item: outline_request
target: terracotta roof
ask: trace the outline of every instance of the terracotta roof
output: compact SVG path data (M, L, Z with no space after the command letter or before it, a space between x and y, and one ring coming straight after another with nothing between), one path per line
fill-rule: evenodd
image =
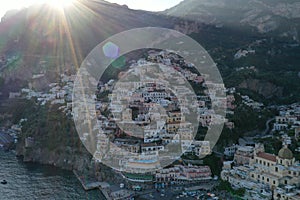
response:
M140 145L143 147L152 147L161 146L156 143L144 143Z
M181 124L183 122L177 121L173 122L168 122L166 123L172 125L177 124Z
M257 152L257 156L261 158L275 162L276 162L276 156L274 155L263 152L259 152L258 154Z

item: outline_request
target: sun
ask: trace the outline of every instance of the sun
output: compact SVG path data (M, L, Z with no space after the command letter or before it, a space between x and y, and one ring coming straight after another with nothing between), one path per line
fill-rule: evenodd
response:
M59 8L64 8L72 5L76 0L47 0L46 3L54 7Z

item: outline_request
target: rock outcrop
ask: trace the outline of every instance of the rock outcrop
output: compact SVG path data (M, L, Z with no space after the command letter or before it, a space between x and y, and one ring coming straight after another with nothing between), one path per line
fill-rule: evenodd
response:
M248 89L257 93L265 97L266 98L281 97L283 93L283 87L281 87L277 86L272 83L266 81L255 79L249 79L245 80L241 83L240 83L238 87L244 89Z

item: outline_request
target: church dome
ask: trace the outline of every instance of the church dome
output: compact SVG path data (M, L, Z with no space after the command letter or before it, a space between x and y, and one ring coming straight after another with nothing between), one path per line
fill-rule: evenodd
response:
M284 147L279 151L278 156L282 159L293 159L293 154L291 150L286 147Z

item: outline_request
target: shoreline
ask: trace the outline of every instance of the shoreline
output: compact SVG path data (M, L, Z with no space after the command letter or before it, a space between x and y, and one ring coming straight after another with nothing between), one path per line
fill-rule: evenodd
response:
M108 185L108 183L104 182L97 182L99 181L86 183L85 182L76 171L77 170L73 170L73 174L74 174L81 184L84 190L87 191L94 190L98 189L107 200L112 200L112 199L109 194L105 188L104 187L103 189L104 185Z
M30 199L37 199L41 198L54 199L65 199L69 198L74 199L77 197L82 198L95 199L99 199L104 200L106 199L102 193L98 190L86 191L82 189L82 186L72 171L49 165L41 164L34 162L24 162L16 156L14 151L6 151L0 150L1 158L2 158L0 164L2 170L7 172L7 174L4 173L1 179L6 179L8 183L7 186L0 187L0 192L3 193L3 199L24 199L24 197ZM20 194L14 192L16 187L22 190ZM37 191L32 190L32 186L33 187L39 190Z
M101 182L95 181L85 182L85 181L83 178L85 177L81 177L76 170L72 170L74 175L75 175L77 179L78 179L82 186L85 191L93 190L99 188L102 184Z

